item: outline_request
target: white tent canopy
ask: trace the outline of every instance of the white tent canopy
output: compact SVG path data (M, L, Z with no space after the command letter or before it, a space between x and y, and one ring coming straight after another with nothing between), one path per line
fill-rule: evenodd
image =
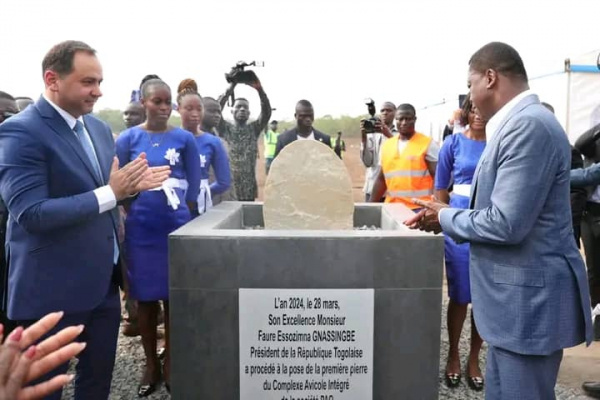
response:
M572 144L583 132L600 122L600 49L585 54L565 60L564 66L557 66L554 71L544 75L530 78L530 87L539 96L541 101L547 102L554 107L557 118L565 129ZM458 94L446 97L441 101L418 110L417 130L429 135L436 140L440 140L445 125L453 110L458 109Z

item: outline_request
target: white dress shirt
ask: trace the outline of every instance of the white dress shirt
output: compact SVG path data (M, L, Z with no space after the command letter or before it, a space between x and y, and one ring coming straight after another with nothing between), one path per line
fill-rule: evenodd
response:
M308 136L304 137L298 134L297 135L297 140L315 140L314 131L311 131L311 132Z
M519 94L512 99L507 103L498 111L494 115L487 123L485 130L487 143L491 143L493 137L496 133L498 129L500 124L504 119L521 100L526 96L534 94L531 90L526 90Z

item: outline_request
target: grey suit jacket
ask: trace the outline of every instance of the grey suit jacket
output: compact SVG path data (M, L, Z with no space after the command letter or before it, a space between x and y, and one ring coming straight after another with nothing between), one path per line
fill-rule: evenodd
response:
M443 231L452 238L470 242L470 278L475 321L481 335L489 344L521 354L548 355L560 349L570 347L592 339L590 298L584 264L574 241L571 217L569 188L570 174L570 148L566 134L554 116L541 105L537 96L529 95L520 101L500 124L498 130L488 143L476 169L472 190L471 210L448 209L440 215Z

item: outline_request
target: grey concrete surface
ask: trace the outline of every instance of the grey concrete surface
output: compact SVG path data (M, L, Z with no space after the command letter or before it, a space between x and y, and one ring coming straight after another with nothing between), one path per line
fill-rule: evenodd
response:
M401 223L412 213L402 205L357 204L354 217L355 226L377 226L382 230L315 231L267 230L248 230L243 227L263 225L261 203L223 203L175 232L170 237L170 277L172 340L172 382L174 398L239 398L238 288L305 288L310 289L375 288L375 325L373 399L414 398L425 399L437 397L439 364L443 242L442 237L407 230Z

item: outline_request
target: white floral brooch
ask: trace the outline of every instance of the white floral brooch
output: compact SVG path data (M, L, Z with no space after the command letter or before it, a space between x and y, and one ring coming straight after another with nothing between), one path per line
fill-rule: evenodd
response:
M177 163L179 162L180 154L181 153L177 152L175 148L169 148L166 152L164 158L169 161L170 165L173 166Z

